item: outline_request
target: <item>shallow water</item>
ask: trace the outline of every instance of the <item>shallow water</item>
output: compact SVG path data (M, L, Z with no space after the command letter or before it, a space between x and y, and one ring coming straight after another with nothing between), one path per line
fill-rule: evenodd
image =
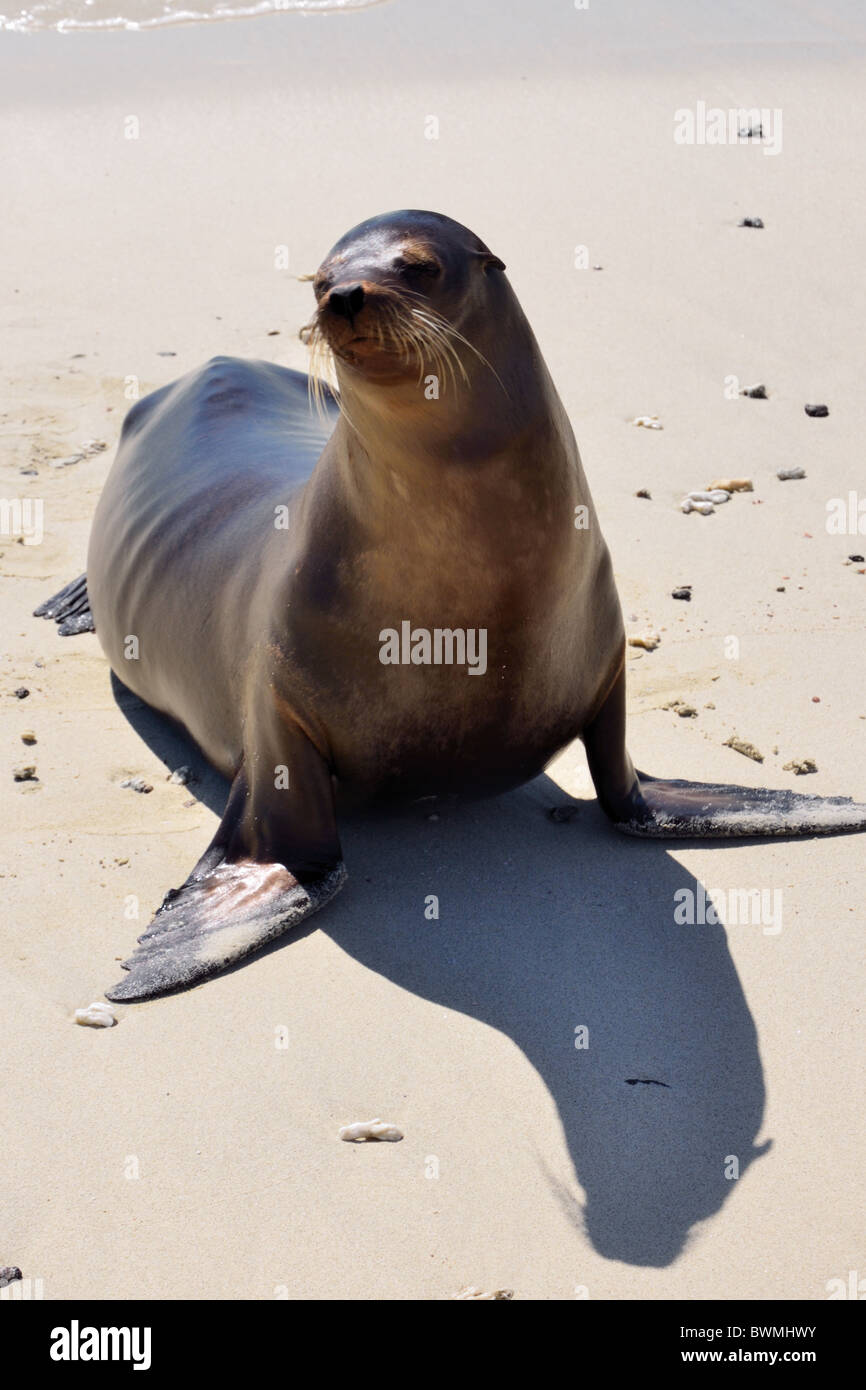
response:
M0 30L19 32L50 30L61 32L115 29L136 30L183 24L252 17L281 11L312 14L366 9L381 0L168 0L86 0L34 0L29 4L15 4L0 13Z

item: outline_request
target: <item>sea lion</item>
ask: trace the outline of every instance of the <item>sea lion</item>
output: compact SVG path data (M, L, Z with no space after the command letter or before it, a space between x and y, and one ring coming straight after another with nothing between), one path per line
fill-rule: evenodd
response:
M866 829L866 806L785 792L656 780L635 771L625 746L624 626L612 570L569 421L499 258L461 224L431 212L404 211L368 219L337 242L315 276L316 311L307 337L334 359L338 395L320 387L317 411L306 375L265 362L220 357L138 402L127 414L116 458L95 515L85 577L42 606L47 615L81 628L91 617L114 672L144 701L180 721L211 762L233 781L226 811L212 843L180 889L170 891L108 998L138 1000L201 981L302 921L337 892L346 878L337 827L335 787L357 798L495 794L533 778L571 739L582 737L600 804L619 829L637 835L681 837L818 833Z

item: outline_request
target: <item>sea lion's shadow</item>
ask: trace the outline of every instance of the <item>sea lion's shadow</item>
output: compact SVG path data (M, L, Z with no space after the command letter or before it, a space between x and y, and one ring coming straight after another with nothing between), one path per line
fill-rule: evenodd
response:
M676 924L676 890L698 891L698 883L659 842L632 840L613 832L593 802L584 802L575 821L554 823L546 812L567 800L555 783L544 777L496 800L449 808L414 808L396 817L355 813L340 819L349 884L311 923L366 967L433 1001L476 1018L512 1038L533 1064L556 1103L583 1200L575 1183L562 1184L538 1158L555 1198L603 1256L636 1265L662 1267L675 1261L695 1224L716 1213L766 1146L754 1147L764 1108L764 1086L756 1032L721 926ZM204 764L182 733L120 688L115 692L128 719L168 766ZM219 815L225 806L226 782L209 773L194 790ZM292 937L266 949L291 949ZM530 1142L517 1115L520 1142Z

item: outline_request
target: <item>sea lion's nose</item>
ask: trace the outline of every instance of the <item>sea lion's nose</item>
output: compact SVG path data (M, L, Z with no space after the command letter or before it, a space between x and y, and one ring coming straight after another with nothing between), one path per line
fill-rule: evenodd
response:
M328 296L327 307L336 314L351 320L359 313L365 301L365 292L363 286L359 283L334 287Z

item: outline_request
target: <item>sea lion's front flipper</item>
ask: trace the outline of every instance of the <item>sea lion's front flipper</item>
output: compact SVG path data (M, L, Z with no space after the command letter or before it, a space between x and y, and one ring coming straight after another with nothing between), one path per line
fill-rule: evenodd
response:
M866 806L842 797L826 798L802 795L789 790L756 789L727 784L706 784L653 778L634 769L625 746L625 679L622 671L598 715L583 733L588 761L601 805L620 831L631 835L656 838L682 838L816 835L866 830Z
M660 780L637 772L637 784L630 802L615 819L617 829L631 835L660 838L680 838L817 835L866 830L866 806L844 797L825 798L799 794L789 790L758 789L726 784L704 784L678 780Z
M87 589L86 575L82 575L35 609L33 616L41 616L57 622L59 626L59 635L66 636L95 630Z
M226 812L211 844L181 888L169 892L130 958L122 963L129 974L105 994L112 1001L142 1000L193 985L239 961L300 923L333 897L347 878L336 830L331 779L325 763L302 735L290 738L283 755L291 758L289 786L275 788L281 773L269 759L259 764L259 779L251 790L243 767L233 783Z

